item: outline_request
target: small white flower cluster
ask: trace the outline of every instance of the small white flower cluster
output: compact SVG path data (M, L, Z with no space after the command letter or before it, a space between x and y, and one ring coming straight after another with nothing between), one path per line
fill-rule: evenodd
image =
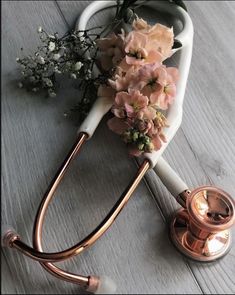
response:
M22 74L23 78L21 82L18 83L19 88L25 87L30 88L34 93L42 89L47 89L47 93L49 97L56 97L56 75L67 74L71 79L82 80L82 82L91 80L92 64L94 63L94 59L86 57L85 52L94 47L95 42L84 32L83 38L81 38L81 32L77 31L68 34L61 38L59 38L57 33L53 34L54 35L49 34L40 26L37 31L43 44L33 56L29 56L22 58L17 57L16 60L22 67Z

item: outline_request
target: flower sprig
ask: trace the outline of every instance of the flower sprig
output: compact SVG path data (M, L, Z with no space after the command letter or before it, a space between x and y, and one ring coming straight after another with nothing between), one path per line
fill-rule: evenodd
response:
M98 92L98 96L105 97L110 97L114 102L112 108L114 117L108 121L109 128L114 132L120 135L123 140L127 143L130 154L138 156L145 152L150 152L160 149L162 145L166 140L164 133L164 128L168 127L168 123L164 114L173 102L176 95L176 83L178 79L178 70L174 67L168 67L162 62L171 56L174 39L173 30L158 23L152 26L142 19L138 18L131 23L133 30L128 33L123 31L121 34L112 34L108 37L97 40L97 45L101 51L100 62L103 71L110 73L111 77L106 84L100 86Z
M97 49L95 41L100 36L97 34L89 33L89 30L83 31L72 31L66 34L62 37L59 37L57 33L49 34L40 26L38 29L39 36L42 44L34 54L21 58L17 58L16 60L20 65L22 69L22 79L19 83L20 88L24 87L35 92L37 92L42 89L46 90L49 97L55 97L57 89L57 79L59 75L67 76L72 79L78 80L78 86L85 91L81 102L85 108L87 100L85 96L88 88L91 85L95 85L92 75L93 68ZM87 57L86 52L90 52L92 57ZM98 90L94 87L95 90Z

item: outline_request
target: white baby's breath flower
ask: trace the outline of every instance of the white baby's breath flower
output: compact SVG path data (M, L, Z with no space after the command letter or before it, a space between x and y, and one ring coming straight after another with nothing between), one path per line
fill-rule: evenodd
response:
M49 47L49 51L54 51L55 47L55 42L50 41L49 44L48 49Z
M73 79L76 79L77 78L76 74L73 73L69 76Z
M19 62L20 60L20 58L18 56L16 59L16 62Z
M49 87L52 87L53 85L52 81L48 78L43 78L44 83Z
M62 73L59 69L55 69L55 73L61 74Z
M56 73L60 74L63 73L59 70L58 66L55 66L54 71Z
M40 64L45 64L45 60L42 56L38 56L37 58L37 62Z
M19 82L18 85L19 88L22 88L23 87L23 83L21 82Z
M83 64L79 61L78 63L77 61L74 67L76 71L78 71L82 68Z
M37 31L39 32L37 33L41 33L43 31L41 26L39 26Z
M53 55L53 59L56 60L57 60L62 56L58 53L57 53Z
M48 92L49 97L53 98L56 97L56 94L53 90L49 89Z

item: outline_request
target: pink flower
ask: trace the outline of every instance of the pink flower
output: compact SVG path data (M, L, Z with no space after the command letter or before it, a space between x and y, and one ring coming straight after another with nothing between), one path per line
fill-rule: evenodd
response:
M158 51L158 49L153 42L149 42L147 35L139 32L137 31L131 31L128 35L125 40L126 63L130 65L141 65L149 63L152 63L161 60L161 55Z
M172 47L174 43L174 39L173 28L169 28L165 26L158 23L157 24L151 27L148 31L148 37L151 41L155 42L155 45L162 57L162 61L171 56L172 52Z
M147 107L148 103L148 97L142 95L139 91L135 90L130 90L129 93L124 91L117 93L116 97L115 98L115 103L113 107L113 112L117 117L122 118L126 117L127 116L129 118L133 118L137 117L138 113L146 107Z
M108 126L110 129L111 130L116 133L120 135L122 135L126 130L130 128L129 124L128 123L125 119L121 119L116 117L114 117L107 121Z
M150 130L155 126L152 125L154 125L152 120L140 120L137 125L139 131L143 133L143 134L147 134L149 131Z
M153 120L156 116L156 110L151 106L146 106L146 107L140 110L137 115L137 118L141 120Z
M169 126L165 117L160 111L157 111L156 114L155 118L152 121L151 128L149 129L147 134L152 138L156 136L157 134L162 133L162 129L165 127L169 127Z
M133 66L132 66L126 71L124 71L121 67L117 67L116 72L113 79L109 79L109 84L117 91L119 91L128 90L128 88L132 88L133 84L137 82L134 81L137 79L137 71L135 67Z
M144 20L141 18L137 17L137 19L133 21L132 26L133 29L136 30L149 30L151 27L151 25L147 25L149 24Z
M139 69L138 73L138 77L137 84L134 86L138 89L141 90L142 93L150 98L150 102L151 100L151 96L162 91L163 87L160 82L166 79L167 74L164 67L160 66L160 64L158 63L153 63L155 64L151 64L145 65Z
M176 94L176 82L178 79L178 70L173 67L168 67L168 68L164 65L160 65L157 63L153 64L143 65L139 70L137 75L136 84L134 84L134 88L139 89L143 95L148 96L151 104L153 106L159 107L161 109L167 109L169 105L173 102Z
M165 68L167 74L165 78L166 79L162 79L158 82L163 86L161 93L157 93L159 94L156 96L152 96L150 97L151 103L156 103L157 106L161 109L166 110L173 101L176 95L176 82L178 79L178 69L171 67L167 67L169 68Z
M152 26L142 19L138 17L132 24L133 30L126 37L123 30L121 35L113 34L107 38L103 38L97 41L98 46L101 51L101 64L104 69L108 71L112 69L112 78L108 80L109 85L100 85L98 92L98 96L107 97L114 100L112 111L116 116L108 121L109 128L114 132L120 135L126 144L131 155L138 156L145 152L151 152L154 150L159 150L166 139L163 132L165 127L168 127L166 119L162 112L158 109L166 110L173 101L176 95L176 83L178 79L178 69L171 67L167 67L161 63L167 58L171 56L173 43L173 29L159 24Z
M103 69L107 71L111 69L115 65L119 64L125 55L124 50L124 37L123 33L118 35L114 33L112 33L109 37L105 38L98 39L96 42L98 47L101 51L103 53L100 58L100 62Z
M163 61L167 58L171 56L172 52L172 47L174 42L174 38L173 29L165 26L158 23L153 26L149 25L147 22L140 18L137 18L137 20L134 20L132 24L133 29L138 32L144 34L148 37L148 43L155 47L160 54L158 61Z

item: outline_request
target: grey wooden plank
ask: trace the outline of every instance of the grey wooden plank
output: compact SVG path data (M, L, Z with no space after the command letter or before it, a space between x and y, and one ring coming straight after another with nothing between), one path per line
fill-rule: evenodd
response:
M16 289L14 285L14 282L7 259L6 259L4 254L1 250L1 277L5 279L1 280L1 294L14 294L16 293Z
M22 45L30 50L38 43L35 31L39 25L54 31L64 32L67 28L54 2L48 1L27 2L21 1L5 1L3 5L3 63L2 84L4 92L2 102L3 115L2 120L2 165L3 169L2 182L2 222L14 225L26 241L31 244L31 234L34 218L40 199L52 177L74 140L77 128L62 116L64 110L76 100L79 95L77 91L68 88L62 89L57 99L46 99L15 88L15 81L18 76L16 69L15 58L19 53ZM201 291L180 255L176 253L166 234L166 225L147 187L142 183L126 208L108 233L88 251L75 259L58 264L72 271L88 274L97 273L110 275L118 283L118 293L163 293L200 294ZM70 170L48 212L44 233L45 237L45 249L53 251L70 246L92 229L105 215L117 199L136 170L135 164L127 155L125 146L117 137L108 130L104 120L94 136ZM67 294L84 293L76 286L59 280L49 275L35 262L14 251L3 249L9 268L3 269L3 276L14 282L15 293L28 294ZM181 281L182 276L187 282L183 289ZM6 289L10 292L10 287L5 286Z

